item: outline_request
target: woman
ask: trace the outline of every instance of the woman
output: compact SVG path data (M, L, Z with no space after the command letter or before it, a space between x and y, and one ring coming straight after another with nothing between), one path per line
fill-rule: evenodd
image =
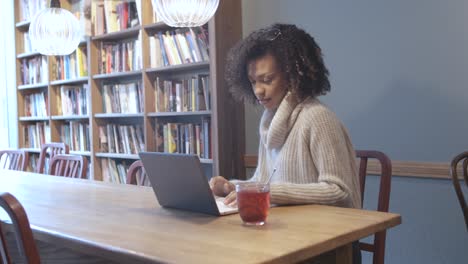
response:
M317 97L330 91L330 84L328 78L328 71L324 65L320 48L309 34L293 25L275 24L269 27L255 31L235 45L230 51L227 58L226 80L234 96L242 100L261 103L265 109L261 119L259 128L260 138L257 169L250 181L267 181L271 175L270 193L271 203L278 205L299 204L322 204L354 208L361 208L359 181L355 160L355 153L346 129L333 112L320 102ZM229 181L219 175L210 179L210 185L215 195L226 197L223 203L236 207L236 195L234 181ZM361 256L357 241L353 245L353 263L361 263ZM326 263L333 259L333 256L325 254L317 261Z
M316 98L331 90L328 78L328 71L324 65L320 48L309 34L293 25L275 24L269 27L255 31L234 46L230 51L227 59L226 80L233 94L238 98L263 105L265 109L260 122L260 140L258 158L258 166L251 181L266 181L272 175L270 190L271 202L278 205L295 204L322 204L355 208L361 208L359 182L355 160L355 153L346 129L333 113ZM220 176L215 176L209 182L215 195L226 196L225 203L232 206L236 206L235 184Z

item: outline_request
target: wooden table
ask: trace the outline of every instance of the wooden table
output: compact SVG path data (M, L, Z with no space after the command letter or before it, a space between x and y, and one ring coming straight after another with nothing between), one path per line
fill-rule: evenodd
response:
M133 263L142 262L199 263L291 263L310 258L335 249L338 258L337 263L350 263L351 251L351 242L401 223L401 217L397 214L315 205L276 207L271 209L266 225L262 227L249 227L243 226L237 214L220 217L216 217L177 210L164 209L159 206L151 188L116 184L13 171L0 170L0 192L11 192L23 205L28 215L36 239L80 250L121 262Z

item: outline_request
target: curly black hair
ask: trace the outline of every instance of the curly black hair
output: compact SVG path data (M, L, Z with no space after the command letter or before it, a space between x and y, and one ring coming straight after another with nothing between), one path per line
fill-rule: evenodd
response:
M320 48L311 35L294 25L286 24L274 24L270 26L253 32L230 49L227 56L225 74L225 78L230 91L236 99L247 101L253 103L257 101L248 77L247 68L248 63L267 54L271 54L276 60L285 74L286 79L288 82L288 90L296 94L299 99L304 99L310 96L313 97L326 94L330 89L330 85L328 77L328 71L323 62L322 53Z

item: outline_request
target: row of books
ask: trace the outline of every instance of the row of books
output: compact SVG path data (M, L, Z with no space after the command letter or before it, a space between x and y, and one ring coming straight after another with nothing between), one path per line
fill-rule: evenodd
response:
M86 47L78 47L72 54L64 56L56 56L55 59L56 63L53 65L54 69L52 70L54 75L55 80L66 80L73 79L81 77L84 77L88 75L87 57Z
M84 35L91 35L91 20L84 14L90 10L91 10L91 2L92 0L70 0L70 12L75 15L78 20L80 24L81 30ZM19 21L29 21L41 10L49 7L50 1L48 0L19 0L19 6L20 10L19 15ZM25 46L25 52L30 52L33 50L27 50ZM64 7L62 4L62 8Z
M97 35L114 32L137 26L140 22L139 13L137 9L137 3L134 1L124 1L106 0L101 1L93 1L92 9L94 10L94 29L95 35ZM140 4L142 0L138 0L138 4Z
M157 124L155 137L157 146L157 151L162 152L172 153L195 154L202 158L210 159L212 157L211 148L211 128L210 119L206 118L203 118L201 123L171 123Z
M43 122L37 122L33 124L28 124L23 127L24 136L24 140L23 145L29 148L38 148L47 141L51 138L50 129L49 123L45 121Z
M211 109L210 100L211 94L209 84L209 75L197 75L199 76L194 76L188 79L176 80L164 80L158 77L156 78L154 86L155 86L155 102L156 112L175 112L198 111L209 110Z
M69 145L71 151L90 151L90 141L89 128L89 124L80 122L71 121L66 123L60 127L60 140L65 143Z
M48 116L48 109L47 104L48 100L48 96L47 92L43 91L44 92L39 92L27 94L24 95L24 115L26 116L39 117L43 117Z
M126 83L114 84L103 84L102 91L103 113L140 113L144 111L143 96L142 94L143 92L141 81Z
M50 2L46 0L19 0L19 9L20 7L19 17L20 21L27 21L32 19L36 13L37 13L43 9L49 7L48 3Z
M92 34L91 16L89 14L91 10L91 6L92 2L95 2L95 0L71 0L70 3L70 10L69 10L72 14L76 16L80 24L80 27L83 35L87 36L91 36Z
M87 115L88 111L88 94L89 88L88 84L83 84L81 85L64 85L60 86L60 97L56 98L60 101L56 104L59 106L58 111L59 114L67 116L70 115Z
M103 181L108 182L116 183L125 184L127 183L126 179L126 175L131 164L127 161L123 160L118 160L107 158L102 158L100 159L101 165L101 169L102 173Z
M23 44L24 42L23 48L23 52L25 53L29 53L33 52L33 49L29 35L29 32L23 32Z
M135 0L136 9L137 9L138 20L141 21L142 21L141 15L142 13L141 1L143 0ZM151 12L151 22L154 23L160 22L161 20L157 15L154 9L153 8L153 12Z
M21 81L23 85L32 84L39 84L48 82L48 75L47 56L36 56L31 58L23 58L21 61Z
M29 160L27 168L27 171L34 172L36 172L38 168L39 160L39 153L29 153ZM49 157L46 157L44 161L44 172L46 172L46 174L49 170Z
M38 168L39 160L39 154L32 154L34 155L29 155L29 163L27 169L28 171L32 172L36 172ZM49 169L49 157L46 157L44 161L44 172L48 173Z
M139 38L138 39L128 40L120 42L100 42L100 55L99 72L103 74L118 72L134 71L142 69L141 54L141 42Z
M108 125L98 127L99 131L99 141L100 151L110 153L133 154L138 154L138 152L143 151L145 146L143 129L141 125L132 125L110 124L106 124Z
M38 163L39 157L39 155L31 155L30 153L29 158L29 163L27 167L27 171L34 172L38 171L37 170ZM48 167L48 162L47 165Z
M159 32L149 38L150 54L150 67L158 67L181 64L208 61L209 59L209 49L208 34L206 28L202 27L196 28L188 28L165 31L166 32Z

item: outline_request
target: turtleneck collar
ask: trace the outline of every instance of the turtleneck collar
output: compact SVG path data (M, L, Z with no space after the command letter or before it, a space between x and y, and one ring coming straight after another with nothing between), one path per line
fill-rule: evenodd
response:
M274 109L265 109L260 121L260 137L261 143L265 145L267 149L280 149L286 140L288 135L292 128L302 107L298 106L299 102L296 96L289 91L282 100L278 108Z

